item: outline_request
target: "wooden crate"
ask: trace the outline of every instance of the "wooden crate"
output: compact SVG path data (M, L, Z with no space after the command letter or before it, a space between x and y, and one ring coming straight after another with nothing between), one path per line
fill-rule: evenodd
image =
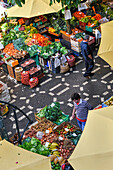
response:
M62 38L65 40L70 42L70 37L71 35L70 34L66 34L66 32L64 31L60 31L62 34Z
M12 67L9 65L7 65L8 73L10 77L15 78L15 72L14 67Z
M48 31L48 33L54 35L58 37L61 36L61 32L60 34L56 34L58 33Z
M71 41L70 41L72 46L76 46L76 47L80 48L80 46L81 42L77 41L75 41L71 39Z
M78 130L82 132L82 130L78 127L77 126L72 124L69 122L64 122L61 124L55 128L54 128L53 132L57 132L57 130L61 130L64 126L69 125L73 125L74 126L76 130Z
M37 116L37 113L35 113L35 119L39 122L40 122L45 119L47 119L45 117L41 117Z
M79 53L81 52L81 47L73 46L71 44L71 49Z

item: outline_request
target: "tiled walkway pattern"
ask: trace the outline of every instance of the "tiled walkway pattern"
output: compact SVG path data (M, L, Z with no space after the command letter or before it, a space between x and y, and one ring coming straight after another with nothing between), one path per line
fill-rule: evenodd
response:
M38 111L46 105L48 105L54 101L58 101L60 102L62 111L66 114L72 115L71 114L73 107L73 106L72 102L70 98L72 93L76 92L80 93L81 97L88 101L94 107L95 107L100 104L107 99L113 94L113 71L109 65L103 61L100 57L96 56L95 55L95 59L94 76L89 80L88 80L83 77L83 73L85 72L84 63L82 57L80 57L74 68L70 68L70 72L68 72L64 74L54 74L46 73L45 76L40 83L36 88L32 89L31 90L29 86L22 85L21 83L17 83L13 80L11 80L8 76L3 73L0 74L0 80L6 83L7 83L9 91L10 91L11 99L11 103L15 105L25 112L35 123L34 113ZM12 136L15 132L16 126L13 115L13 112L9 113L4 120L9 135ZM17 115L19 123L20 132L22 132L24 127L26 123L26 119L24 115L23 115L17 111ZM75 122L74 120L73 123Z

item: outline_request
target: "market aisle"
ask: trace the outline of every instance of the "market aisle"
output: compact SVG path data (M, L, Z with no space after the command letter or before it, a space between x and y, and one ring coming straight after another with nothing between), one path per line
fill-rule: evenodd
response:
M68 72L64 74L54 74L46 73L45 77L44 77L42 82L40 82L40 85L35 88L31 89L27 86L20 84L22 83L17 83L17 84L12 80L9 79L4 73L0 73L0 80L7 84L10 92L11 98L11 103L15 105L21 109L35 122L35 120L34 113L38 111L46 105L48 105L54 101L56 101L60 102L61 106L61 110L66 114L72 115L71 114L73 107L70 97L73 92L77 92L80 93L81 97L88 101L93 107L96 107L111 96L112 96L113 90L113 71L109 65L103 61L100 57L96 56L95 55L95 60L94 75L90 80L86 80L83 76L83 74L85 71L84 62L81 56L78 61L77 63L76 61L76 66ZM9 135L12 136L15 132L16 127L13 116L13 112L11 111L4 120L5 120L5 124ZM26 119L23 115L18 112L17 111L17 115L19 122L20 133L21 132L22 132L26 124ZM75 120L73 120L73 123L75 123Z

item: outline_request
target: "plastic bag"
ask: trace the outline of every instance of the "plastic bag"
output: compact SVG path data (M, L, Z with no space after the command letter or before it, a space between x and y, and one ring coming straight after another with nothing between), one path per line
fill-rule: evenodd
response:
M39 140L43 138L41 137L45 134L43 132L39 131L36 133L36 136Z

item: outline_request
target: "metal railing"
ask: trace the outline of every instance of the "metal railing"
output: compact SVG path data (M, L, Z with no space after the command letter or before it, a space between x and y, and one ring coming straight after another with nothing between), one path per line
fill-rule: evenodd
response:
M8 103L10 102L1 101L0 99L0 103L5 104L7 104L9 109L12 107L14 115L14 117L16 125L17 132L18 136L18 140L17 140L20 145L21 143L22 138L24 134L24 133L30 124L34 123L33 122L23 111L16 106L12 104ZM18 122L16 111L17 110L19 110L28 120L28 121L21 135L20 134Z

